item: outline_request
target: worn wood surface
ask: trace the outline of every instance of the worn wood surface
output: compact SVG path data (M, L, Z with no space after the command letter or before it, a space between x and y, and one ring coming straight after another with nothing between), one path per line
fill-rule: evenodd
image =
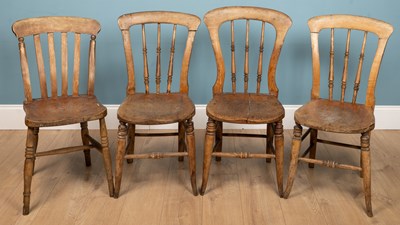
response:
M46 100L40 99L36 99L31 102L26 102L24 105L24 109L26 113L25 124L31 127L40 127L64 125L100 119L107 115L107 109L99 102L95 96L81 96L74 97L72 96L66 97L59 97Z
M98 154L92 154L92 168L86 168L81 153L72 153L67 155L41 158L36 160L36 170L32 185L34 192L31 199L32 211L29 216L21 216L21 193L23 189L22 168L23 164L25 131L0 131L0 169L8 172L0 173L0 189L4 194L0 196L0 224L14 225L81 224L89 225L102 224L147 224L174 225L178 224L217 225L278 224L295 225L299 224L332 225L374 224L387 225L400 224L400 192L398 188L400 184L400 164L398 159L400 131L372 131L371 150L373 157L372 166L372 198L374 209L374 217L370 218L365 215L362 188L362 180L355 171L333 170L317 166L310 170L306 164L299 164L297 177L290 198L282 199L277 196L274 164L265 164L265 159L244 160L225 158L220 162L212 161L208 191L204 196L193 196L189 180L188 165L173 158L160 159L157 164L149 160L135 161L131 164L124 164L124 180L122 184L121 195L118 199L108 197L102 164L102 157ZM43 142L39 142L39 148L55 148L79 142L81 138L79 132L66 130L60 131L51 131L45 130L41 132ZM173 137L156 138L145 137L136 140L136 152L143 153L150 149L162 152L176 149L179 141ZM246 139L234 137L224 139L224 148L239 152L249 149L253 152L263 151L265 147L265 139L256 139L250 142ZM359 154L329 145L319 145L318 157L333 158L339 161L359 162ZM320 138L340 139L355 144L359 142L359 135L344 135L320 132ZM286 179L292 134L292 130L285 130L285 157L284 166ZM109 130L111 157L115 157L117 130ZM197 149L203 149L204 130L195 130ZM201 168L202 151L197 151L198 170ZM93 131L95 139L99 137L98 131ZM201 172L197 172L197 178L201 179ZM259 134L264 130L254 130Z
M283 119L285 114L284 109L278 99L274 96L263 94L245 94L241 93L233 94L228 93L224 94L216 94L213 98L207 105L207 115L215 120L224 122L249 124L270 123Z
M167 157L178 157L178 161L183 161L183 156L187 156L189 163L189 170L193 194L197 196L197 188L195 176L196 166L195 154L194 129L192 118L195 114L195 107L188 95L189 86L188 81L189 63L195 34L200 23L200 19L194 15L184 13L165 11L153 11L149 12L141 12L126 14L119 17L118 24L122 34L124 50L125 54L128 80L126 91L127 95L125 99L119 107L117 115L120 122L118 133L118 148L116 160L116 168L115 197L118 199L122 181L123 159L127 159L128 163L132 163L132 159L137 158L146 158L157 159ZM167 124L170 123L178 123L178 130L177 134L179 142L177 152L162 153L158 152L146 153L134 155L135 136L140 137L146 136L146 134L136 135L134 128L136 124L146 125ZM132 49L132 42L137 40L131 35L133 26L141 26L142 51L143 59L143 77L145 88L144 93L136 93L135 78L135 63L140 65L140 61L135 61L133 57L133 52L137 49ZM148 50L148 36L151 36L146 31L146 25L157 24L156 41L156 59L154 64L149 63ZM163 35L163 27L171 27L172 24L172 31L171 44L169 48L167 72L162 72L162 49L161 40L167 39L167 35ZM173 67L175 64L180 65L179 90L173 90L172 80L175 76ZM176 39L177 27L187 30L186 42L179 42L186 44L176 45ZM174 62L175 48L179 47L183 50L183 57L181 62ZM155 65L155 92L151 87L151 70L149 70L149 65ZM167 80L165 93L161 87L162 79ZM162 74L167 74L163 79ZM128 143L125 142L128 135Z
M354 30L369 32L379 38L378 42L370 45L375 45L376 51L368 54L372 54L374 55L372 63L370 67L363 65L364 54L366 38L366 33L364 33L364 38L353 44L360 44L361 50L359 61L357 65L357 76L356 76L353 96L356 96L358 92L361 73L362 68L369 72L366 77L362 78L368 80L368 85L366 89L365 100L365 104L369 107L374 107L375 103L375 88L381 62L387 42L393 30L393 26L385 22L371 18L351 15L328 15L324 16L318 16L311 18L308 22L311 34L311 40L313 64L313 82L311 95L312 99L318 99L320 96L320 88L321 72L321 67L319 47L319 40L318 40L320 31L324 29L331 29L330 46L330 65L329 74L330 80L334 80L334 62L333 57L335 53L335 41L334 30L344 29L349 31ZM342 76L346 74L347 67L348 65L345 58L344 68L344 72ZM333 92L333 84L331 84L330 92ZM345 42L348 44L349 40Z
M100 24L96 21L92 19L86 18L75 17L57 16L53 17L49 16L50 17L44 17L30 18L17 21L15 25L12 29L13 31L18 37L22 37L42 33L57 32L64 33L71 32L75 32L80 34L84 34L95 35L100 31Z
M375 119L373 114L375 105L375 89L380 66L386 46L388 40L393 31L393 26L385 22L371 18L351 15L325 15L311 18L308 22L311 34L313 76L311 95L311 101L296 110L294 117L296 123L292 145L291 159L287 184L284 195L286 199L290 194L299 161L310 163L308 167L313 168L315 164L327 167L352 170L360 174L363 179L363 187L365 202L365 209L368 216L373 217L371 198L371 158L370 137L375 125ZM318 138L318 131L325 131L346 134L357 134L361 136L356 149L361 150L358 163L342 163L331 159L327 160L316 157L316 143L331 144L337 146L354 148L355 146L342 141L332 141ZM330 30L328 85L329 89L328 98L324 98L320 91L321 77L326 74L321 72L321 59L319 45L324 42L319 40L319 33L325 29ZM342 75L340 88L335 89L335 61L336 41L335 30L343 30L347 31ZM351 33L354 31L363 33L357 44L362 43L358 62L349 64ZM364 61L367 38L369 32L379 37L375 42L375 51L368 52L372 59L369 72L363 73ZM354 78L354 85L352 93L351 102L345 99L349 67L357 68ZM308 149L300 155L300 148L302 139L302 126L310 127L311 139ZM367 81L366 87L365 102L357 103L361 81L362 73ZM340 99L335 100L334 95L336 89L340 91Z
M95 60L95 38L100 30L100 25L96 20L85 18L56 16L54 17L45 17L29 18L17 21L12 26L12 30L18 39L19 45L21 64L21 70L24 84L25 96L25 101L32 101L32 99L38 97L32 96L31 81L28 62L36 62L38 63L30 68L37 68L39 77L41 98L47 99L48 95L47 83L46 78L45 61L48 61L49 67L51 91L51 96L54 97L68 95L68 80L71 80L73 85L72 92L74 96L78 96L79 90L79 69L81 66L81 62L79 49L81 45L81 36L84 35L91 37L89 51L87 94L93 96L94 86ZM73 78L69 78L68 51L68 33L74 34L73 68L69 71L73 71ZM27 51L33 48L27 50L27 46L25 46L25 41L29 36L33 36L34 43L34 49L36 60L33 58L28 61ZM43 58L42 43L41 37L47 35L48 55L48 59ZM60 34L61 52L55 52L55 34ZM60 55L61 66L61 70L57 74L56 55ZM58 91L57 79L61 79L61 91Z
M268 67L268 73L266 76L268 80L268 87L269 93L276 96L278 94L278 90L275 79L277 65L281 50L286 34L292 23L290 17L283 13L275 10L257 7L244 7L239 6L237 7L224 7L215 9L208 12L204 17L204 21L209 31L215 57L217 68L217 77L213 87L213 94L222 93L225 80L225 60L222 54L222 49L220 43L219 29L222 24L227 21L246 20L248 25L252 21L259 21L272 24L271 25L276 29L275 44L271 53L270 61ZM245 69L244 74L248 74L248 57L249 51L248 44L248 39L247 39L245 51L247 56L244 60ZM236 74L236 69L235 62L240 61L234 58L236 52L232 51L232 74ZM264 49L263 40L263 35L260 39L260 48ZM235 42L233 38L231 41L231 49L235 49ZM246 37L248 37L250 31L247 24L246 29ZM231 22L231 32L234 32L234 24ZM259 70L262 65L258 65L255 71ZM258 55L263 52L261 49Z
M46 17L30 18L17 21L12 25L12 29L18 40L20 56L22 78L24 86L25 102L24 100L25 123L28 127L26 142L24 172L23 215L29 215L32 178L35 171L35 161L38 157L82 151L84 152L86 166L91 166L90 149L94 148L100 151L103 156L103 161L108 182L109 196L113 196L114 188L110 154L108 146L107 130L104 118L107 114L107 110L102 104L98 102L94 94L95 62L95 42L96 36L100 30L100 25L96 20L76 17ZM39 127L47 127L73 124L75 123L81 124L81 145L76 144L51 150L38 148L39 136ZM89 36L88 60L87 84L87 91L80 91L79 85L81 64L81 36ZM87 121L99 120L100 125L101 141L97 141L90 136L87 126ZM32 90L30 68L37 68L39 80L40 96L34 96ZM68 54L68 33L73 37L74 47L73 54ZM48 57L44 57L42 45L47 40L43 36L47 36ZM68 62L69 55L73 55L73 69L68 70L70 66ZM25 42L31 35L33 40L33 46L27 46ZM28 58L30 50L35 53L35 57ZM48 85L46 72L49 72L50 86ZM55 47L56 43L61 43L60 47ZM55 65L61 60L61 66ZM70 82L73 88L68 87ZM56 80L61 80L60 85ZM49 66L47 70L45 64ZM61 59L57 60L58 55ZM58 53L55 49L59 49Z
M138 94L128 95L126 98L121 104L118 110L118 119L125 122L137 124L148 124L148 125L173 123L179 121L183 121L194 116L195 112L195 108L194 105L190 99L186 94L175 93L159 94L148 94L136 93Z
M187 30L187 38L184 49L182 61L177 63L180 67L180 84L178 92L188 94L188 76L190 59L194 38L201 19L194 15L184 13L165 11L150 11L148 12L141 12L126 14L119 17L118 24L121 30L122 34L125 54L128 79L127 94L134 94L136 90L135 75L135 64L140 64L134 60L132 52L132 39L140 37L136 36L131 38L130 29L134 26L141 26L142 28L141 36L142 42L144 81L146 89L146 94L150 91L149 87L150 83L149 78L148 57L146 31L145 26L151 24L159 24L157 31L157 39L160 40L166 38L166 37L162 35L162 26L164 25L173 24L173 34L171 40L169 59L168 70L167 86L167 92L177 92L170 90L173 74L174 55L176 46L175 44L176 32L177 26ZM156 74L161 72L160 63L162 58L157 58L156 64ZM157 40L157 54L161 52L160 42ZM157 80L162 78L156 75Z
M206 133L205 142L202 185L200 193L204 195L207 185L212 156L216 156L216 160L220 161L222 156L226 157L249 158L267 158L266 162L271 162L270 158L275 158L278 190L279 195L283 195L283 176L282 172L283 150L282 120L285 114L283 107L278 99L278 88L276 84L276 70L280 53L286 34L292 23L290 17L281 12L270 9L257 7L237 7L233 6L214 9L205 14L204 21L208 29L214 52L217 68L217 74L213 89L213 98L207 105L206 112L209 119ZM223 122L246 124L266 124L269 130L265 136L269 143L266 146L266 150L259 154L253 154L245 151L240 153L221 152L223 148ZM245 19L245 32L243 78L243 91L237 89L236 82L238 78L236 65L238 60L236 56L235 29L235 23ZM225 40L220 39L220 26L226 22L230 22L231 81L232 91L224 91L225 79L225 64L222 47ZM264 54L265 24L271 25L274 29L274 35L272 35L273 43L269 57L268 71L265 76L268 81L268 90L261 90L263 60ZM250 35L252 35L251 24L258 24L261 23L261 31L257 61L257 66L250 69ZM250 70L256 77L256 90L249 85Z
M373 110L371 108L361 104L344 103L337 101L331 101L324 99L320 99L316 100L313 100L296 110L295 115L295 122L314 129L333 132L350 133L360 133L368 131L374 128L375 124L375 118L373 114Z

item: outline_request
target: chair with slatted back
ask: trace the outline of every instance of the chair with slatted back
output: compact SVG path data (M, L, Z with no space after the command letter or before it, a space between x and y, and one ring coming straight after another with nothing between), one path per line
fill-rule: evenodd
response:
M109 195L113 196L113 181L111 163L106 126L104 118L107 113L106 108L98 102L94 94L95 64L95 42L96 36L100 30L100 24L96 21L91 19L74 17L41 17L37 18L30 18L17 21L12 25L12 29L18 40L22 75L24 86L25 99L23 104L26 115L25 122L28 128L26 146L24 173L23 214L29 214L29 210L32 178L36 157L80 151L84 152L86 166L91 166L90 149L95 148L102 153L108 183ZM46 127L66 125L80 123L83 145L37 152L39 127ZM89 135L87 121L99 120L100 128L101 144ZM86 77L80 76L80 71L85 68L81 59L81 50L85 40L87 40L88 53L88 69ZM36 92L35 86L31 84L31 78L37 75L30 73L30 69L36 67L40 91ZM74 41L73 54L70 58L68 44L71 37ZM33 46L25 44L29 36L33 37ZM73 56L73 70L69 72L69 61ZM28 57L32 55L32 59L28 63ZM56 47L57 42L61 44L60 48ZM40 97L35 97L36 93L40 93ZM31 49L36 54L29 54ZM49 73L50 85L48 85L48 77ZM86 87L81 84L86 81ZM58 62L57 55L61 57ZM61 62L61 66L55 63Z
M204 17L204 21L209 31L217 65L217 74L216 81L213 87L213 98L207 105L206 112L209 119L207 125L204 150L203 177L200 193L204 194L208 180L212 156L215 156L218 162L222 157L247 158L265 158L269 163L271 158L275 158L278 190L280 197L283 193L283 131L282 120L284 116L284 109L278 99L278 90L275 79L278 60L286 34L292 23L290 18L286 14L270 9L254 7L224 7L209 11ZM237 152L222 152L222 136L260 137L266 139L266 153ZM222 49L223 43L220 37L220 26L225 23L230 26L231 64L231 92L224 90L225 76L225 63ZM237 87L238 79L236 73L237 67L236 58L238 54L235 45L235 38L239 38L235 31L235 25L241 22L245 24L243 40L244 44L244 62L243 93ZM266 124L266 134L232 133L223 133L223 122L242 124ZM266 25L271 26L272 34L272 45L266 77L268 84L267 90L261 90L262 84L264 57L264 36L267 30ZM259 41L259 45L255 44L260 49L256 53L256 65L253 72L250 68L250 44L250 38L256 33L254 28L250 33L250 21L256 28L257 24L261 28L260 35L255 38ZM256 86L250 90L249 79L250 71L256 75Z
M158 159L168 157L177 157L181 162L184 156L188 156L191 183L193 194L197 196L195 161L195 144L192 118L195 114L195 107L188 95L188 77L189 63L196 31L200 23L200 19L196 16L184 13L161 11L154 11L150 12L140 12L123 15L117 20L122 33L126 62L128 81L125 99L118 109L118 118L120 122L118 130L118 148L116 158L115 191L114 196L118 198L121 184L123 159L127 159L128 163L132 163L132 159ZM178 135L178 152L166 152L134 153L135 137L148 136L171 136ZM148 133L136 131L136 125L148 125L167 124L178 123L178 132L170 133ZM139 42L141 37L142 54L144 91L140 92L140 86L136 87L136 80L140 78L135 76L135 71L134 63L135 49L140 49L134 45ZM163 41L167 40L168 50L166 63L162 64L161 50ZM156 60L151 64L148 59L148 49L153 41L155 45L154 51ZM174 70L175 64L181 64L179 82L174 84L172 79L178 76ZM154 77L155 85L150 85L152 71L149 71L148 65L155 65ZM141 33L138 38L133 38L135 26ZM165 79L162 79L162 68L166 68L165 72ZM187 44L176 45L182 41ZM128 143L126 147L126 139L128 135ZM155 37L152 40L149 36Z
M370 18L350 15L328 15L311 18L308 23L311 33L313 76L312 80L311 101L296 110L294 118L296 123L294 130L289 175L284 197L287 198L290 193L299 161L310 163L308 167L313 168L315 164L328 167L360 171L363 178L366 209L368 216L372 216L371 193L370 143L371 132L374 128L375 87L381 62L388 39L393 31L393 27L385 22ZM360 166L339 163L334 161L316 159L316 148L318 142L352 148L361 150L360 161ZM329 51L329 69L327 78L329 90L326 97L322 96L320 89L321 77L321 70L323 66L320 53L324 47L321 34L323 30L330 31L330 39L327 43ZM334 90L335 54L340 42L335 34L344 30L345 41L342 42L344 54L342 75L336 96ZM361 134L360 145L356 145L318 138L318 131L352 134ZM310 144L307 150L299 157L301 141L305 139L310 133ZM365 78L366 87L365 102L356 99ZM360 59L351 60L351 51L353 45L358 47L361 53L354 56ZM351 74L354 78L354 86L352 90L346 91L348 80L352 79ZM371 62L370 71L363 73L364 64ZM302 125L309 128L302 137ZM354 73L350 73L352 66L353 61ZM348 91L352 96L346 97ZM367 48L372 44L374 48ZM371 56L369 61L366 56ZM367 77L362 79L362 74ZM370 37L369 33L374 34Z

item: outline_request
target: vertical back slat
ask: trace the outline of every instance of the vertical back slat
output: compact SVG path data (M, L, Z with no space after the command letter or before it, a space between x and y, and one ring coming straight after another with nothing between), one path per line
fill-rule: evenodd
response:
M22 38L21 36L19 39L18 37L19 44L19 48L21 64L21 70L24 86L24 88L25 100L29 102L30 101L32 101L32 93L31 88L30 75L27 57L26 53L26 49L23 36Z
M156 68L156 93L160 93L161 74L161 25L162 24L158 23L157 30L157 48L156 53L157 51Z
M80 53L81 35L77 33L75 35L74 56L73 80L73 96L77 96L79 93L79 81L80 63Z
M61 33L61 63L62 81L62 96L67 96L68 94L68 50L67 37L67 33Z
M246 21L246 30L245 47L245 60L244 65L244 93L247 93L248 91L248 84L249 66L249 23L250 25L248 18Z
M257 94L261 93L260 92L260 85L262 78L262 64L263 60L264 42L264 38L265 26L265 22L262 22L261 34L259 52L258 66L257 73Z
M177 25L175 23L173 27L173 32L172 36L170 52L170 56L168 70L167 87L167 93L170 93L171 91L171 87L173 75L173 67L174 59L175 47L176 33L176 29Z
M95 73L95 68L96 60L95 62L96 56L95 58L96 42L96 37L95 35L91 35L90 45L89 50L89 56L88 75L88 95L94 95L94 91Z
M51 96L53 97L57 97L57 92L58 88L57 81L57 76L56 61L55 50L54 37L54 33L48 33L48 50L49 54L50 70L51 89Z
M363 39L361 51L359 61L356 77L355 76L354 89L353 94L352 103L356 103L357 96L359 88L361 77L363 61L364 61L364 56L366 43L367 37L368 32L365 31L364 33L364 37Z
M346 46L344 60L344 65L342 78L341 93L341 102L344 102L346 86L348 73L348 67L349 55L350 43L351 29L348 29L346 42Z
M335 29L331 28L330 46L330 59L329 76L329 85L328 83L329 91L329 100L332 100L333 96L334 78L334 30Z
M235 41L234 26L234 22L232 19L231 24L231 70L232 92L235 93L236 93L236 67L235 50Z
M35 34L34 36L33 34L34 39L34 43L36 55L37 64L40 84L41 93L41 97L45 99L48 97L47 92L46 76L45 72L43 56L42 51L41 43L39 34Z
M135 89L134 70L134 61L132 51L132 47L130 39L130 34L129 30L123 30L122 32L124 49L126 61L127 71L128 77L127 90L127 94L133 94L135 93Z
M148 69L147 52L146 39L145 28L145 24L142 24L142 40L143 56L144 74L144 75L145 93L149 93L149 74Z

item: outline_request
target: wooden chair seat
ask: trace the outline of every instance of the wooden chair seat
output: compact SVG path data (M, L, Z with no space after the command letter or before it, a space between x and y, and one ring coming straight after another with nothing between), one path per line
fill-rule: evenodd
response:
M276 122L284 118L284 109L278 99L274 96L263 94L247 94L241 93L229 94L225 93L215 95L213 99L207 105L207 116L218 121L234 123L252 124Z
M173 123L177 122L184 121L194 116L195 112L195 108L194 105L190 99L186 94L176 93L145 94L138 93L133 95L128 95L124 101L120 106L118 112L118 118L120 121L138 124L144 124L148 125Z
M295 113L295 122L310 128L323 131L343 133L363 133L372 130L375 124L373 109L364 105L350 103L337 101L330 101L326 99L317 99L309 102L298 109Z
M25 122L28 127L38 127L57 126L78 123L95 120L105 117L107 113L107 109L102 104L98 102L96 96L87 96L74 96L60 97L45 99L37 99L31 102L24 102L24 108L26 115Z

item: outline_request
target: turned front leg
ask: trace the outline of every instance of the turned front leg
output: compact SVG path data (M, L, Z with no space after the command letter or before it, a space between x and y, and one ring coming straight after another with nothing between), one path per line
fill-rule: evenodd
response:
M35 128L28 127L26 143L25 157L24 170L24 182L23 203L23 215L28 215L30 211L30 201L31 189L32 177L34 169L34 164L36 151L37 141L36 142L37 136L37 132L35 132Z
M116 156L115 177L115 185L114 198L118 198L120 190L122 174L123 166L123 162L125 154L126 138L127 132L127 128L125 123L124 122L120 122L120 124L118 128L118 143Z
M198 194L196 178L196 159L195 140L193 123L191 119L188 119L186 123L186 134L187 146L189 162L189 169L191 181L191 183L193 195L197 196Z
M362 170L363 184L364 188L365 200L367 215L370 217L374 216L373 215L372 209L371 194L371 170L370 149L370 132L366 132L368 133L363 133L361 137L361 158L362 166L361 164Z
M202 184L200 192L201 195L204 195L206 188L207 185L210 168L214 141L215 135L215 121L212 119L210 117L207 124L206 135L205 134L204 150L203 169Z
M114 186L112 170L111 155L110 156L108 137L107 129L105 121L105 119L103 118L99 120L100 126L100 133L101 139L102 153L104 165L106 172L107 179L108 183L109 195L111 197L113 197L114 193Z
M294 128L294 132L293 136L291 154L290 161L289 174L285 191L283 197L287 199L291 191L296 174L298 163L298 158L301 145L302 128L300 124L296 124Z
M276 171L278 190L279 196L283 198L283 170L284 150L284 143L283 128L282 121L276 123L275 132L274 139L275 137L275 153Z

